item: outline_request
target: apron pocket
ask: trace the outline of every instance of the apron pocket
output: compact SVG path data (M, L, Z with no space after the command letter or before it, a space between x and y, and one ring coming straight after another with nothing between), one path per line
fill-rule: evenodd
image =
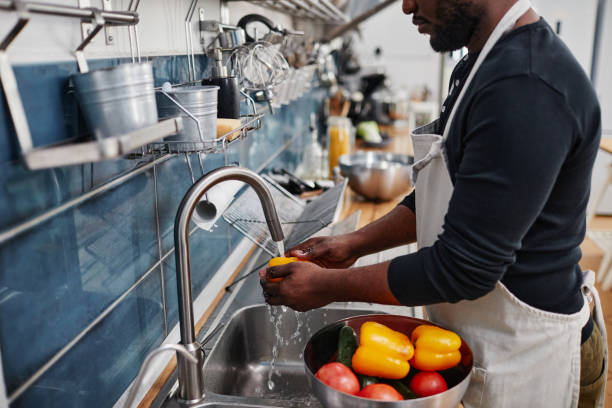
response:
M487 374L486 370L480 367L474 366L471 377L469 386L466 393L463 398L463 403L466 408L480 408L482 404L483 397Z

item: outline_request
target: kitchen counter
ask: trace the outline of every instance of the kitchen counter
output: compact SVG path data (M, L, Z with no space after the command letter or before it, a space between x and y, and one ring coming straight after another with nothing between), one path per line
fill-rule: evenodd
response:
M600 144L600 148L608 153L612 154L612 137L602 137L601 140Z
M360 210L361 214L358 225L358 228L368 224L384 215L390 211L412 190L412 186L407 186L406 191L398 195L398 197L386 202L379 202L367 201L348 188L345 193L342 212L340 218L343 219L354 212ZM413 155L413 150L410 138L410 130L406 128L381 127L381 130L389 133L392 138L392 142L384 148L380 149L366 148L359 139L356 144L356 150L361 151L383 151Z

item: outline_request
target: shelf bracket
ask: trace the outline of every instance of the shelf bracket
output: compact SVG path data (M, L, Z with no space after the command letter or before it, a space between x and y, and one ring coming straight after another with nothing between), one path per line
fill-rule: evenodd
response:
M102 11L98 9L91 8L94 18L93 20L94 26L92 30L76 49L75 54L77 61L78 66L81 73L86 73L89 71L87 62L83 52L85 48L93 39L100 31L105 25L105 21L102 15Z
M16 0L14 5L18 15L18 21L5 37L0 44L0 78L10 113L13 121L13 125L18 139L19 144L23 153L32 150L33 146L30 132L22 101L20 96L16 79L11 65L8 58L7 51L9 46L20 33L29 21L30 16L22 1Z

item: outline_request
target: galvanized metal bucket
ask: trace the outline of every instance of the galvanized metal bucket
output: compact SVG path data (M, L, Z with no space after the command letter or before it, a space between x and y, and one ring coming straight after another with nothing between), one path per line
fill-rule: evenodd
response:
M199 142L203 143L216 138L217 121L217 112L218 86L185 86L183 87L173 87L171 92L163 92L157 96L159 117L162 118L178 116L182 116L184 127L182 131L176 135L166 138L165 141L188 142Z
M155 97L152 66L149 62L141 64L122 64L114 67L91 71L83 74L76 74L71 77L76 90L76 96L86 121L95 138L99 139L122 135L157 123L157 110Z

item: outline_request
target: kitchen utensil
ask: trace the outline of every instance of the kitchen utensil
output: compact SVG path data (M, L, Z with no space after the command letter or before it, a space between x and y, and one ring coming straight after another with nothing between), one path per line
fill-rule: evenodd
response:
M192 142L186 145L193 145L194 142L202 142L216 138L217 100L218 86L186 86L182 87L174 87L164 90L158 96L158 109L160 118L173 117L179 115L183 117L184 129L176 135L165 139L167 141L179 141Z
M227 29L222 32L217 36L216 40L213 44L223 49L233 49L237 47L242 46L246 41L246 37L244 29L240 28L236 28L232 29Z
M95 138L100 139L122 135L157 123L157 111L153 80L152 64L148 63L141 64L123 64L109 68L102 69L76 74L71 77L76 91L76 96L86 121Z
M267 43L258 42L238 49L230 56L230 62L233 68L233 72L238 76L241 87L246 90L251 91L265 90L275 86L285 80L290 68L281 53Z
M345 407L360 408L456 408L466 391L469 384L473 365L473 357L471 349L463 340L460 350L463 358L457 367L440 372L448 384L449 390L429 397L399 401L380 401L353 396L336 390L326 385L315 377L315 374L321 366L329 362L337 351L338 345L338 336L341 328L345 326L352 327L358 335L362 324L368 321L373 321L410 336L414 328L422 324L434 324L428 321L405 316L385 314L374 314L346 318L330 324L321 329L311 337L304 350L304 359L306 375L313 393L325 408L341 408Z
M411 184L410 176L411 166L414 160L412 156L381 152L360 152L358 153L341 156L339 159L339 165L342 175L348 178L350 187L359 194L369 199L386 201L395 198L401 193L408 191Z
M270 190L285 236L289 238L285 239L285 248L289 249L331 223L335 218L340 207L339 203L346 184L342 183L331 188L317 198L306 204L296 198L268 176L263 176ZM247 189L234 201L223 215L225 220L272 256L278 255L277 245L271 238L261 207L253 204L259 199L253 189Z
M300 31L296 31L284 28L280 25L275 24L272 20L262 15L256 14L247 14L240 19L237 24L240 27L244 30L247 42L256 42L262 40L272 44L280 44L286 36L303 36L304 32Z
M213 72L213 78L202 79L202 85L211 85L219 87L217 110L217 117L229 119L240 119L240 98L241 98L239 85L236 77L228 75L227 68L223 65L221 49L215 49L216 68Z

